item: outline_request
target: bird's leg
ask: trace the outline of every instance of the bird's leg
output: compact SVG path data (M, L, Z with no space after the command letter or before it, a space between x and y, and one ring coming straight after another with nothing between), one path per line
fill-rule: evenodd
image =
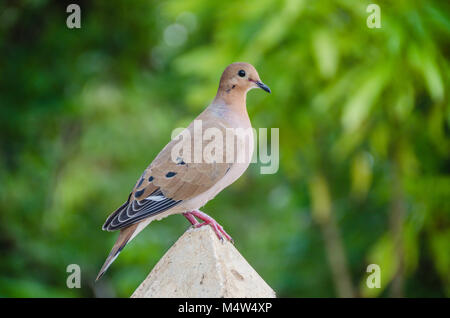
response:
M187 212L183 213L183 214L190 223L195 227L199 224L199 223L192 213L190 212Z
M195 210L188 213L200 219L205 222L201 223L193 224L194 228L198 228L205 225L210 225L213 229L219 239L223 241L223 236L225 236L227 240L228 240L233 243L234 243L234 241L231 237L223 228L220 224L211 217L205 213L200 211L201 210Z

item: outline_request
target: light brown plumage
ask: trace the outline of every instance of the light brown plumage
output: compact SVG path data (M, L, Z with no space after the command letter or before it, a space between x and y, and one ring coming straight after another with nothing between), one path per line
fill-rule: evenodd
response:
M147 168L137 182L128 199L122 206L109 216L102 228L109 231L120 230L121 232L108 257L98 275L97 280L101 277L115 259L126 244L131 240L154 219L160 219L169 215L197 210L205 204L222 190L239 178L249 165L253 150L253 138L250 122L246 108L246 94L250 89L258 87L270 92L269 88L262 83L256 70L252 65L245 63L233 63L226 68L221 77L218 91L214 101L178 136L190 136L184 141L190 141L190 157L184 152L176 158L172 158L172 152L181 140L176 138L167 144L154 160ZM201 157L201 161L197 162L194 154L195 146L201 144L204 150L214 139L204 139L203 135L209 129L214 129L225 136L230 132L230 128L236 128L249 129L250 134L242 135L233 131L233 137L240 141L229 147L223 141L222 159L210 162ZM244 161L235 160L239 150L247 154ZM201 135L196 134L196 125L201 122Z

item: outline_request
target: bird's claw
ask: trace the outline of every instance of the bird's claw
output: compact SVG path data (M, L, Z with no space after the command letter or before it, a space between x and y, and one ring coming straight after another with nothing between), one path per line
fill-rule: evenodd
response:
M204 221L203 223L199 223L192 226L195 228L199 228L205 225L210 225L213 229L219 240L221 240L222 243L224 243L224 237L233 244L234 244L234 241L230 235L224 230L222 226L221 226L216 222Z
M183 213L183 214L188 220L192 225L192 228L197 228L201 227L205 225L210 225L213 229L217 236L222 242L223 244L224 240L224 237L234 245L234 241L231 236L227 233L226 232L220 224L219 224L212 218L206 214L198 210L194 210L194 211ZM204 223L199 223L196 219L196 217L202 220L203 222Z

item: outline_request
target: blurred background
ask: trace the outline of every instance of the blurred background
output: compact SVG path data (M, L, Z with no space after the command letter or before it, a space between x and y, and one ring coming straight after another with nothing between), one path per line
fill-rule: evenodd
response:
M280 297L450 297L450 117L449 102L450 4L445 1L375 1L381 7L381 29L366 27L368 1L317 1L283 0L219 1L197 0L169 1L86 1L10 0L0 2L0 297L129 297L163 255L190 225L183 216L174 216L152 224L129 244L99 283L93 282L118 234L100 230L107 216L125 201L136 180L170 138L173 128L187 126L215 96L221 72L230 62L245 61L255 65L263 81L273 90L271 95L255 90L248 94L247 106L254 127L280 128L280 170L274 175L261 175L259 164L252 164L246 174L202 209L219 221L235 240L237 248ZM81 29L68 29L66 7L73 1L81 6ZM81 265L81 289L66 288L68 264ZM367 265L378 264L381 269L381 288L367 288Z

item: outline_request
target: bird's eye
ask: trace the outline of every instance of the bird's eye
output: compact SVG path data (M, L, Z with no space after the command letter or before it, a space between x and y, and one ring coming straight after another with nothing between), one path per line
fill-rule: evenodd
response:
M239 70L238 75L241 77L245 77L246 74L244 70Z

